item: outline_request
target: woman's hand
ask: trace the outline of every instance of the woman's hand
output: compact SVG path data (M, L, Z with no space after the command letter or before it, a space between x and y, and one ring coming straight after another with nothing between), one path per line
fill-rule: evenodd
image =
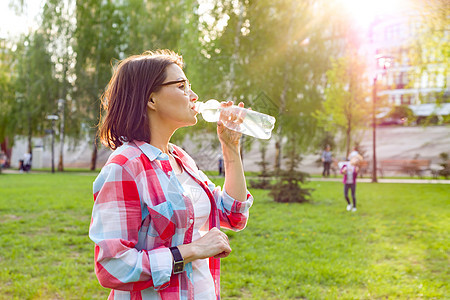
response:
M228 238L226 234L221 231L217 228L213 228L199 239L189 244L185 244L178 246L181 254L186 264L187 263L199 259L210 258L208 257L222 258L227 257L230 253L232 251L230 247Z
M217 133L222 146L239 146L239 142L242 134L236 131L228 129L223 123L227 123L231 127L239 127L243 120L242 112L238 111L228 110L222 110L220 116L218 123L217 129ZM222 102L221 105L222 108L231 107L233 104L232 100L227 102ZM237 105L240 107L244 107L244 103L242 101Z
M240 139L242 134L230 129L226 128L224 124L227 124L227 127L234 128L241 126L246 112L237 108L232 108L232 101L221 103L221 106L228 109L221 110L221 112L217 128L218 137L221 143L224 161L225 173L224 189L227 194L238 201L245 201L247 198L247 191L244 173L240 152ZM238 107L244 108L244 104L242 102L238 104Z

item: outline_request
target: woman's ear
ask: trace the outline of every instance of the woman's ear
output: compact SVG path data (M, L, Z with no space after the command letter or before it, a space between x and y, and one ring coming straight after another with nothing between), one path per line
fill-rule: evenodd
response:
M147 103L147 107L150 109L155 110L156 106L155 108L155 102L152 96L154 95L152 94L149 99Z

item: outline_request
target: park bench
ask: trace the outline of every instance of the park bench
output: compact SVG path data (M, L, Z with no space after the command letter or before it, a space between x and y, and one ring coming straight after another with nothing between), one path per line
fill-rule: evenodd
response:
M369 173L369 162L364 160L360 162L359 167L359 172L360 178L364 178L362 177L367 173Z
M430 170L431 174L433 177L433 179L438 179L439 176L443 176L446 180L450 175L450 160L446 161L444 161L438 164L431 164L430 166Z
M424 171L430 170L431 160L423 159L400 159L396 160L392 159L390 160L382 160L380 163L380 170L381 176L384 176L385 172L390 171L398 172L407 174L412 177L416 175L422 178Z

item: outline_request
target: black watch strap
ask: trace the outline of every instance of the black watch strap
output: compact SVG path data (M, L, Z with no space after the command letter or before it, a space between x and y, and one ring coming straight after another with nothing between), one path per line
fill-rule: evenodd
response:
M171 247L169 248L172 254L174 262L173 263L173 273L176 274L182 273L184 270L184 261L182 256L178 248L176 247Z

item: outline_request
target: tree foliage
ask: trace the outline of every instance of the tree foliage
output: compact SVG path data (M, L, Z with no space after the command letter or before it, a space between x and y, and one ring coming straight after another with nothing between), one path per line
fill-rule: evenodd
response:
M116 1L74 0L61 1L46 0L41 13L42 21L40 29L17 44L14 74L10 80L0 74L1 90L9 90L6 86L17 81L25 84L13 87L14 92L2 100L1 105L20 115L7 124L14 128L9 134L28 134L26 129L32 128L32 135L41 133L46 126L44 114L55 113L57 98L66 98L66 126L68 135L75 139L85 139L87 133L96 145L95 130L100 111L99 99L110 79L112 66L125 57L160 48L170 48L182 54L186 64L185 71L201 101L210 99L242 101L252 108L275 116L277 121L273 136L276 141L277 156L266 159L274 160L278 170L285 168L282 157L286 154L293 155L286 162L309 150L322 140L324 132L329 131L336 135L337 131L347 134L347 145L356 129L361 127L367 117L364 100L365 79L360 77L364 66L359 64L360 57L347 50L356 44L345 15L339 13L334 1L322 0L279 0L216 0L206 1L184 0L151 1L131 0ZM179 141L186 135L215 130L215 125L200 121L198 126L178 131L174 138ZM24 7L25 2L15 0L17 8ZM26 71L31 68L42 70L40 74ZM24 99L15 104L16 92ZM301 133L292 140L290 135L293 131ZM32 58L41 56L42 60L30 63ZM296 144L283 151L287 142ZM93 146L94 166L97 146ZM31 93L35 105L30 105ZM24 117L23 113L31 114L31 118Z
M14 54L15 63L13 70L13 97L14 101L12 102L9 120L8 133L14 132L14 133L28 137L28 150L31 154L32 145L30 139L34 136L42 136L45 130L49 125L46 116L55 112L56 104L53 64L51 61L51 55L48 50L48 45L44 35L38 31L22 37L17 44L17 48Z
M450 71L450 22L449 18L450 4L448 0L432 0L428 1L414 0L412 2L416 13L411 17L411 21L415 26L415 39L413 39L409 48L409 57L411 65L415 67L416 72L410 76L415 79L420 84L419 79L427 78L427 84L433 87L439 87L441 92L436 93L434 98L437 103L449 102L449 95L444 92L448 90L448 75Z
M361 60L351 58L347 56L338 58L333 60L331 69L327 71L327 75L328 83L325 89L325 99L320 110L316 110L314 114L325 131L333 133L334 135L338 133L345 138L339 145L346 147L346 152L348 155L351 145L355 143L355 136L357 131L363 128L368 124L370 103L366 101L367 94L367 90L362 83L366 81L362 74L364 74L364 66L360 62Z
M12 63L14 60L12 51L7 47L7 41L3 40L0 40L0 107L0 141L3 141L7 136L8 132L10 132L14 125L10 120L11 118L15 99L14 94L13 79L11 75L12 73Z

